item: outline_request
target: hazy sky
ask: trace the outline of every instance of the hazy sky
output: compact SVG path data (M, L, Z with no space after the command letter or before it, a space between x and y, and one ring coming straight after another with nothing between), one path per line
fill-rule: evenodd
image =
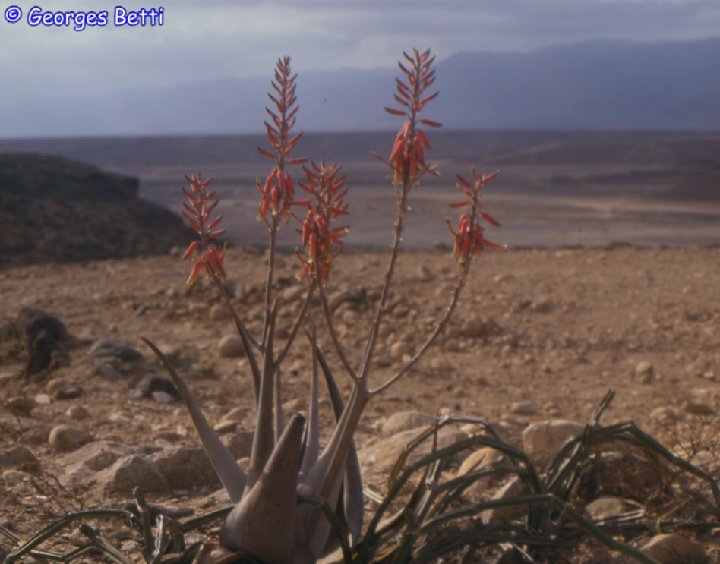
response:
M292 55L296 70L345 67L366 68L392 66L403 48L430 46L440 58L462 50L530 50L547 45L601 39L652 41L692 39L720 35L720 0L331 0L267 2L256 0L170 0L156 4L134 0L76 0L46 1L5 0L0 9L0 55L5 103L70 94L189 82L198 79L269 74L276 58L284 54ZM109 10L109 25L77 31L71 27L31 27L27 22L27 12L36 4L44 10ZM129 10L164 7L164 27L116 27L113 23L113 8L118 4ZM17 24L7 23L6 7L19 6L24 14Z

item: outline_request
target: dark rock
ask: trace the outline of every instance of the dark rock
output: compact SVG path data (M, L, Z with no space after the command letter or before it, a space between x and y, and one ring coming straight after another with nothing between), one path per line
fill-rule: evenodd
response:
M152 397L154 392L164 392L176 399L180 397L176 387L170 379L160 376L155 375L143 378L139 384L137 390L140 397L147 398Z
M5 330L7 337L12 336L23 341L28 355L25 371L27 375L35 374L47 369L52 369L68 363L67 348L73 341L65 325L57 318L38 308L23 307L12 325Z
M18 468L22 470L37 470L39 467L39 461L32 452L26 447L22 445L16 445L8 449L0 450L0 468L6 469L9 468Z
M143 360L142 354L137 350L131 347L110 339L103 339L95 342L88 352L88 356L94 360L109 361L115 360L122 362L138 362Z

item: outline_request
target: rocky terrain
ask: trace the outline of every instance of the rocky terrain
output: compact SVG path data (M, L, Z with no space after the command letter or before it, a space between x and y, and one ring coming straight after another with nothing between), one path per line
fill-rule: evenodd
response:
M150 501L188 514L205 512L226 502L186 412L164 379L166 374L138 337L149 337L169 356L198 398L210 421L245 465L254 415L251 377L243 351L233 339L233 325L212 289L202 282L188 291L184 284L189 268L176 253L160 257L70 264L20 266L0 271L2 338L0 342L0 524L22 538L70 510L121 506L130 499L133 485L142 485ZM456 315L439 342L410 374L368 406L357 438L365 482L382 493L389 468L418 425L426 425L441 410L490 421L504 438L527 449L538 461L548 454L547 440L532 438L538 423L555 421L563 437L580 431L610 387L618 393L603 422L633 420L679 454L717 476L720 393L720 249L611 249L525 250L483 255L475 264ZM457 266L448 252L412 252L402 255L389 318L383 329L373 377L379 382L388 377L423 341L450 298ZM341 255L328 289L340 338L353 362L359 358L388 257L378 253ZM228 251L226 263L236 306L256 333L262 324L264 255L240 249ZM58 318L67 330L43 367L30 370L22 308L38 308ZM288 411L305 411L309 387L309 349L298 339L284 364L284 399ZM297 260L289 255L279 258L280 336L285 335L301 302L304 284L296 280ZM691 541L688 554L720 560L719 529L678 532ZM127 553L136 553L140 541L115 523L104 523L106 537ZM588 552L566 554L567 561L608 562L617 556L593 545ZM318 335L345 391L349 389L326 333ZM668 514L685 506L689 498L678 495L655 508ZM624 494L626 503L646 503L636 482ZM70 544L80 542L75 528L59 537ZM446 441L467 435L468 428L452 430ZM330 423L329 400L322 401L324 423ZM649 541L650 534L631 541L637 546ZM320 307L312 309L320 327Z
M78 261L112 257L146 256L165 253L175 244L192 239L192 232L183 225L179 217L160 206L138 199L138 182L136 178L105 172L94 166L56 156L27 153L1 153L0 161L0 266L49 261Z

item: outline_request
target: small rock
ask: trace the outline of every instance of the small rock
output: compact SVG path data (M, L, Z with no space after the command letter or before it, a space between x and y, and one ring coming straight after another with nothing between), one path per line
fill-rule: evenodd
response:
M55 427L51 430L48 441L51 447L58 452L67 452L75 450L92 440L91 436L85 431L81 429L67 425L62 424Z
M13 468L18 468L22 470L34 471L38 469L40 465L38 460L30 449L22 445L16 445L8 449L0 450L0 468L6 469Z
M431 269L426 265L421 265L418 269L418 277L420 281L427 282L435 280L435 276Z
M678 416L674 409L669 407L665 407L661 406L656 408L652 410L650 414L650 418L660 423L666 424L671 423L677 420Z
M692 415L698 415L702 416L707 415L715 415L716 411L714 407L706 403L701 402L697 401L686 401L683 405L685 412Z
M41 405L49 405L51 402L51 397L46 394L37 394L34 399L35 399L36 404Z
M486 341L493 336L499 335L502 333L502 329L494 320L481 317L475 317L466 320L461 324L459 335L465 337L475 339L482 339Z
M652 383L655 377L655 373L653 365L647 361L641 361L636 364L635 370L635 375L639 382L646 384Z
M697 543L677 534L661 534L652 538L641 547L642 552L656 560L661 564L701 564L709 562L704 547Z
M54 398L58 400L76 399L83 394L83 389L78 385L62 378L57 378L48 382L46 386L46 391Z
M536 413L536 410L533 405L529 402L515 402L509 405L509 409L510 413L518 415L532 415Z
M101 360L110 361L114 360L122 362L135 363L143 360L142 354L137 350L131 347L110 339L102 339L95 342L88 352L88 356L94 360Z
M215 304L209 309L208 316L211 321L219 321L227 319L231 317L228 309L224 305L220 304Z
M508 507L500 507L483 511L480 515L483 525L489 525L498 524L506 522L514 515L527 509L522 506ZM499 489L490 499L493 501L505 500L520 497L525 493L525 487L521 479L516 476Z
M551 301L542 299L540 300L530 302L530 311L534 313L541 314L545 314L549 313L554 309L554 305Z
M379 427L383 436L388 437L407 430L427 427L435 423L435 418L422 412L414 411L406 411L395 413L379 423Z
M31 428L24 432L21 436L21 441L26 444L35 445L47 445L48 443L51 427L43 425Z
M404 355L411 354L412 352L412 347L406 342L399 341L392 344L389 351L393 357L398 359L402 359Z
M168 395L171 400L179 398L179 394L173 382L169 379L165 377L154 375L150 376L147 376L141 380L138 386L138 392L141 397L148 398L153 397L156 392L162 392Z
M29 416L31 413L38 405L35 398L23 397L18 397L6 401L3 405L6 408L14 414L18 416Z
M615 496L602 496L587 504L586 508L593 520L601 519L619 515L639 508L639 504L626 498Z
M494 469L502 465L505 460L503 453L495 449L488 447L484 447L471 453L461 464L457 474L458 477L474 472ZM503 476L499 475L495 476L490 475L482 478L477 479L465 490L463 495L467 498L473 501L479 501L485 494L490 487L497 485L498 480L502 480Z
M152 398L157 402L163 404L168 404L173 402L174 400L173 396L163 391L153 391L152 394Z
M236 421L227 420L229 421L221 421L213 427L214 431L219 434L225 434L234 432L239 428L240 423Z
M89 411L84 407L80 405L76 405L69 408L66 413L69 418L73 420L82 420L88 418L90 415Z
M233 358L240 357L245 355L245 349L241 338L237 335L227 335L220 340L218 344L218 349L219 355L223 358Z
M300 360L296 360L289 366L288 371L288 375L292 377L296 377L302 375L305 370L305 366L304 362Z
M111 422L121 424L130 423L130 418L121 412L114 412L107 418Z
M522 434L523 446L526 452L532 456L540 460L546 460L556 454L566 441L581 434L584 430L584 425L572 421L556 419L533 423L526 427Z
M254 433L250 431L242 431L234 433L227 446L233 456L237 459L244 458L250 456L254 435Z
M124 378L123 374L117 370L111 365L106 363L102 363L96 367L96 374L105 379L111 381L118 381Z

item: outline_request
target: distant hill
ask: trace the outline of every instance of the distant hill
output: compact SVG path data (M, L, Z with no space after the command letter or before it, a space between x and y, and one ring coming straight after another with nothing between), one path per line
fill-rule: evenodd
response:
M183 225L179 217L163 207L140 200L137 196L138 182L135 178L103 172L97 167L59 157L36 154L5 154L0 155L0 266L50 261L71 261L153 255L167 252L171 247L190 240L193 233Z
M687 42L641 44L606 41L551 47L527 53L459 53L437 63L437 85L442 95L431 108L432 117L455 129L652 130L720 130L720 74L717 70L720 59L720 37ZM97 96L49 97L41 103L0 106L0 137L27 137L85 135L224 134L261 131L271 68L264 77L228 78L162 87L143 87ZM297 85L300 105L299 127L307 131L365 131L392 128L397 122L381 110L392 101L394 70L303 72Z

